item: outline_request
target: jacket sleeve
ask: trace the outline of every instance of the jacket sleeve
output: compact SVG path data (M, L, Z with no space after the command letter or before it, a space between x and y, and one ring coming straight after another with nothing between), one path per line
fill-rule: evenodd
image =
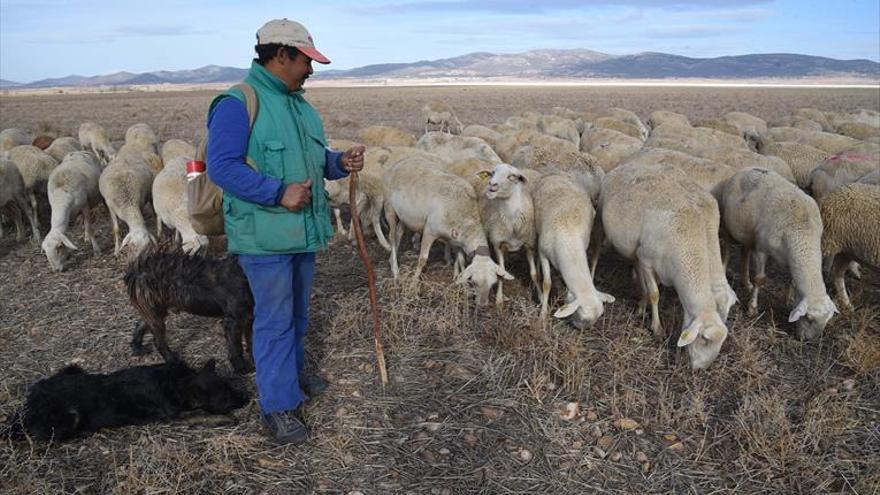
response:
M248 144L250 131L247 110L244 103L233 97L227 97L217 103L208 118L207 172L210 179L226 192L246 201L267 206L278 205L284 190L284 184L279 180L263 174L251 168L246 162Z
M334 150L328 147L329 148L325 148L325 169L324 177L329 180L337 180L348 176L349 174L342 166L341 160L344 152Z

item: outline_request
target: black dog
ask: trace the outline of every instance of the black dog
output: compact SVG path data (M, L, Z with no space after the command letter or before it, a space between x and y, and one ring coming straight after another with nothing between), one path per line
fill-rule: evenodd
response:
M130 264L123 278L132 304L144 320L136 326L131 344L133 355L144 354L143 338L147 329L152 333L156 347L166 361L179 359L170 349L167 342L165 320L170 311L181 311L200 316L222 317L229 360L236 373L247 373L254 370L251 354L253 310L253 298L245 275L234 258L214 259L184 253L164 246L144 252ZM241 338L245 339L248 359L246 361L242 346Z
M147 423L179 418L182 412L197 409L214 414L225 414L248 403L248 397L234 388L215 372L215 362L212 358L197 372L180 361L158 365L131 367L108 374L91 374L74 365L66 367L51 377L39 381L30 388L23 411L16 413L8 422L10 427L7 435L20 438L25 431L39 440L65 441L80 432L92 433L102 428Z

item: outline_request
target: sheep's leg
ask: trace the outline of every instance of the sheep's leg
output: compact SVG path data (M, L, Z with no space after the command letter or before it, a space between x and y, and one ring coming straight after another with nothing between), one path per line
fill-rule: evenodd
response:
M8 210L12 216L15 224L16 234L16 241L19 242L23 240L25 231L23 219L24 214L19 208L15 206L10 206ZM3 236L2 221L0 221L0 238L4 237Z
M28 215L32 230L33 236L32 242L38 245L43 241L39 231L38 210L36 195L31 191L29 194L29 204L26 202L21 203L26 207L25 213Z
M118 256L120 249L120 237L119 222L117 217L113 210L108 206L108 211L110 216L114 241L114 255Z
M399 229L396 215L392 208L389 205L385 207L385 213L386 221L389 225L389 235L391 239L391 245L390 262L393 278L398 278L399 274L399 269L397 257L397 253L400 240L402 236L402 228Z
M333 211L337 228L338 233L342 235L348 235L348 232L345 227L341 215L341 208L333 208Z
M742 261L741 272L741 276L742 282L748 291L752 291L754 287L750 275L750 266L751 260L752 250L744 246L743 245L741 252Z
M226 340L228 359L234 371L239 374L245 374L249 373L253 370L244 358L244 351L242 345L242 328L234 318L227 317L223 319L224 332Z
M550 265L548 258L539 252L539 260L543 277L541 288L541 308L540 315L542 319L546 318L548 313L548 305L550 292L552 285L552 279Z
M603 246L605 241L604 232L600 224L595 226L591 235L591 244L593 247L593 256L591 260L590 273L592 279L595 279L595 275L601 252Z
M413 279L417 280L428 260L430 249L434 242L436 237L426 229L422 232L420 252L415 271L413 275Z
M748 315L755 315L757 312L757 302L760 289L766 283L766 275L765 271L767 258L767 254L761 251L755 251L755 258L756 265L755 269L754 286L751 296L748 309Z
M537 290L540 286L539 285L538 277L535 260L535 256L534 249L527 246L526 249L526 254L527 260L529 267L530 278L533 285Z
M83 220L84 238L91 243L93 250L94 255L99 255L101 251L98 243L92 231L91 224L91 217L90 210L87 205L82 211Z
M444 243L444 266L448 267L452 264L454 260L453 258L452 249L449 243Z
M659 314L659 288L651 268L639 262L638 267L638 275L641 281L643 287L644 293L651 305L652 320L651 325L651 329L656 341L661 342L665 340L666 336L661 324Z
M456 253L455 260L453 266L453 280L455 280L458 276L465 268L465 259L463 251L459 250Z
M497 285L496 300L496 307L501 308L503 304L503 277L498 277ZM496 246L495 250L496 256L498 263L502 270L505 270L504 251L500 246Z
M849 267L849 259L846 255L840 255L835 256L832 264L831 271L832 279L834 287L843 308L851 311L853 307L845 285L845 274Z
M720 242L720 249L721 253L723 270L726 272L730 257L730 249L729 245L725 242Z

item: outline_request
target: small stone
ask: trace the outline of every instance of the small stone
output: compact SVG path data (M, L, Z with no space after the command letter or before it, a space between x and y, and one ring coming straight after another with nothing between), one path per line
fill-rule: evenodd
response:
M834 387L830 387L832 388L829 388L825 391L830 395L835 395L838 393L838 389Z
M607 449L611 447L613 443L613 438L609 436L605 435L605 436L600 437L597 442L598 446L603 449Z
M373 371L373 365L369 363L365 363L360 366L361 370L366 373L372 373Z
M360 398L362 395L360 391L359 390L356 390L352 391L351 395L356 398Z
M476 445L479 441L479 438L475 435L471 433L466 433L463 438L465 443L469 446L472 447Z
M852 391L854 389L855 385L855 380L851 378L843 381L843 388L848 391Z
M615 421L614 424L617 428L624 430L631 430L635 429L639 427L639 423L629 418L622 418Z
M587 412L585 418L589 421L597 421L598 419L598 415L593 411L591 410Z
M664 440L668 441L669 442L674 442L677 440L677 436L673 434L666 434L664 435L663 436Z
M595 455L600 458L604 459L607 455L606 451L598 446L594 446L592 450Z
M599 437L603 436L603 432L599 426L594 426L591 431L591 435L595 438L599 438Z
M564 420L570 421L576 419L579 413L579 402L569 402L562 406L560 413L560 417Z
M527 463L531 461L533 457L532 453L528 450L523 448L518 451L517 456L520 461Z
M639 436L643 435L644 434L644 430L642 429L636 429L635 432L636 435Z
M611 456L611 460L615 462L619 462L622 458L622 454L620 452L616 452Z
M420 451L418 455L424 460L430 463L432 463L436 462L436 456L432 451L428 449L423 449L425 450Z
M430 432L435 432L439 430L442 426L444 424L437 422L425 422L420 425L424 428L424 429Z
M576 441L572 443L572 448L575 449L579 450L580 449L583 447L583 442L581 441Z
M646 474L651 471L651 466L650 462L646 462L642 464L642 472Z
M640 451L636 453L636 460L641 463L644 463L648 461L648 457L647 456L644 452Z
M336 410L334 414L337 418L342 417L346 415L348 411L345 407L341 407Z
M685 447L683 443L681 442L676 442L669 446L668 445L668 449L678 452L679 452L683 451Z
M451 452L449 449L444 447L445 448L440 448L438 451L439 454L445 456L450 454Z
M435 420L439 418L439 414L437 413L432 413L428 415L426 419L430 421L431 421Z

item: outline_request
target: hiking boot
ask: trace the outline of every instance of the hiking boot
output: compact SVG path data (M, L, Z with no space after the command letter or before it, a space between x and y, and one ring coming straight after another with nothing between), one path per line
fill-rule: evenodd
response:
M280 444L290 444L297 445L307 441L309 430L298 416L295 411L279 411L262 416L264 424L268 427L276 441Z
M324 392L328 386L327 381L317 374L304 374L299 376L299 385L305 394L312 398Z

